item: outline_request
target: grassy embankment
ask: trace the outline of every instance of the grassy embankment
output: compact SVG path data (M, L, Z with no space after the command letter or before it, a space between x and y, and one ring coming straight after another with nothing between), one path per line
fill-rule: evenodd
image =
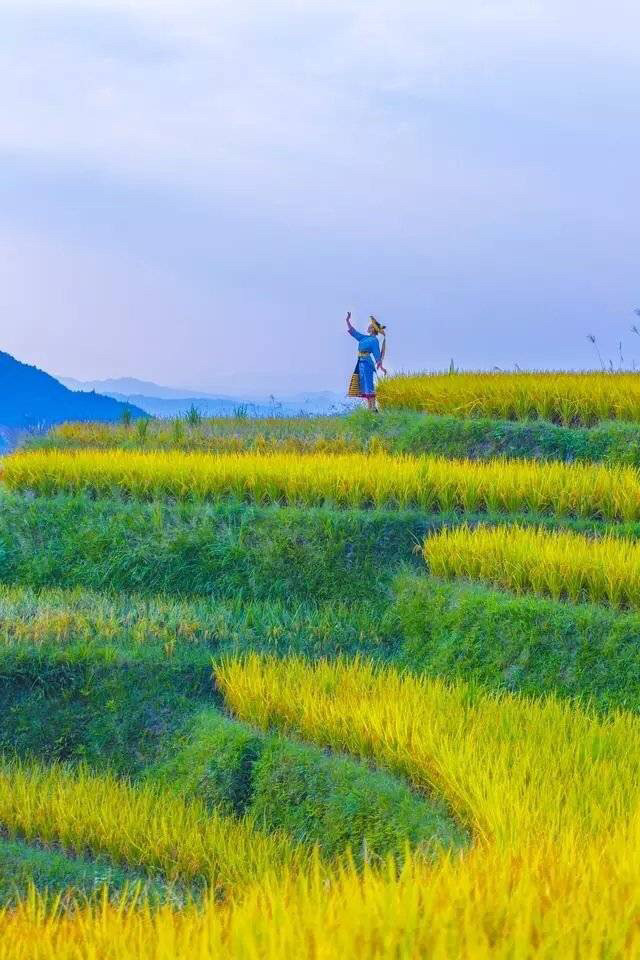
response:
M115 449L231 453L235 452L332 453L380 452L415 455L432 454L446 457L472 460L494 458L598 462L640 465L640 424L614 421L599 423L591 427L566 427L541 419L523 421L424 414L394 409L373 417L361 411L342 417L262 420L222 418L204 420L192 427L182 421L146 421L138 427L85 424L64 425L30 443L31 448L64 450L83 449L110 450Z
M105 892L113 902L147 900L152 904L171 902L178 904L187 900L187 894L178 885L168 883L154 874L117 865L107 857L89 857L68 853L40 842L36 845L20 840L2 839L0 843L0 904L17 905L24 901L34 889L47 891L51 900L59 897L63 906L103 899Z

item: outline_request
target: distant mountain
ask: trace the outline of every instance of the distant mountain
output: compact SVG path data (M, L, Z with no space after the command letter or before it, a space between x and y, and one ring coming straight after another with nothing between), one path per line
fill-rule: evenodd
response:
M0 351L0 427L20 430L49 427L55 424L71 420L78 421L103 421L112 422L120 419L125 409L129 409L134 417L145 416L145 412L134 405L123 403L112 398L95 393L78 393L70 390L53 377L35 367L20 362L10 355Z
M135 394L129 396L121 394L111 394L116 399L134 404L153 416L163 418L171 418L184 416L191 407L195 407L201 415L208 417L227 416L232 416L242 404L237 400L230 398L210 398L206 396L196 396L173 399Z
M323 408L327 408L336 407L340 408L353 405L353 401L348 401L348 398L342 394L329 390L304 393L296 393L291 395L287 395L280 399L289 406Z
M284 400L246 397L223 397L211 398L204 396L175 399L166 399L137 395L127 396L119 394L112 394L115 398L132 403L151 415L162 418L183 417L192 406L204 417L222 417L235 415L240 411L248 417L271 417L275 416L322 415L344 412L344 408L333 400L323 397L312 398L302 397L294 399L288 397Z
M174 388L132 378L118 378L95 381L81 381L70 378L60 378L60 382L77 392L95 389L122 402L128 402L155 416L167 418L183 416L193 404L203 416L231 416L240 408L250 417L311 415L324 415L343 412L353 407L353 402L348 401L346 397L330 391L322 391L279 396L250 394L244 395L218 395L195 390Z
M142 396L154 399L188 399L205 397L210 399L214 396L206 392L194 390L190 388L178 388L168 387L151 382L127 377L98 380L84 381L66 377L58 377L59 381L73 391L94 391L109 396L125 397Z

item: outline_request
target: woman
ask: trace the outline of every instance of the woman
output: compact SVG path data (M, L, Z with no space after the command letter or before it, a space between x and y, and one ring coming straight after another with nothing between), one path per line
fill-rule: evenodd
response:
M363 334L356 330L351 323L351 312L347 312L346 321L349 334L358 341L358 359L355 370L350 383L348 395L361 397L367 401L368 410L377 412L377 405L374 381L374 373L376 368L386 374L383 362L386 350L386 328L371 315L367 334ZM383 338L381 349L378 340L380 334Z

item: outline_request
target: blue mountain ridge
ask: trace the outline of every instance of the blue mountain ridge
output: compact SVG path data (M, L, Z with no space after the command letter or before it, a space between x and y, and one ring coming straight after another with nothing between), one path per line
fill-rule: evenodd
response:
M134 418L148 416L145 412L135 405L93 392L85 393L71 391L52 376L34 366L23 363L7 353L0 351L0 427L22 430L46 428L67 421L97 421L114 422L120 420L126 408Z

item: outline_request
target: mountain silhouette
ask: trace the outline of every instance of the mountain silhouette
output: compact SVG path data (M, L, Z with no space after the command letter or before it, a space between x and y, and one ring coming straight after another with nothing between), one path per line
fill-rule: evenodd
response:
M125 410L129 410L133 418L148 416L145 412L134 405L92 392L75 392L70 390L53 377L38 368L22 363L7 353L0 351L0 426L21 430L47 427L67 421L101 421L112 422L120 420Z

